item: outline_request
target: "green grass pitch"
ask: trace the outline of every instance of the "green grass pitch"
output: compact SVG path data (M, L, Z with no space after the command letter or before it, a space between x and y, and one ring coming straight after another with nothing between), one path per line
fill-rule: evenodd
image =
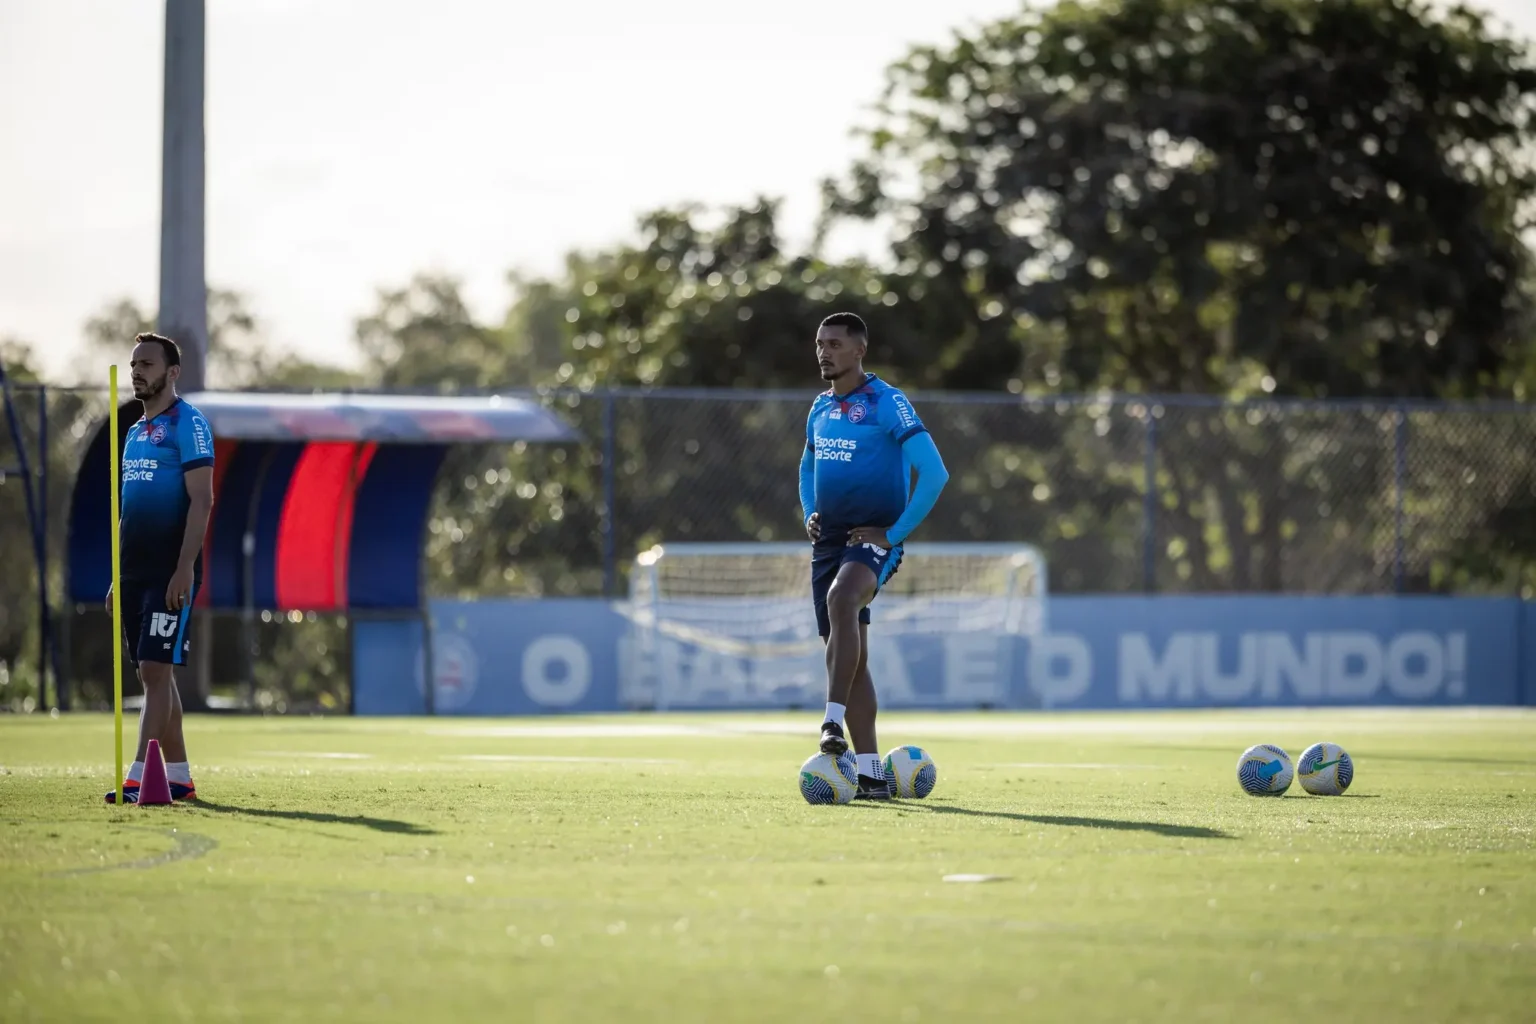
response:
M483 720L191 719L187 726L201 803L170 808L109 808L111 720L97 715L0 719L0 1021L243 1020L470 1021L1055 1021L1230 1021L1248 1013L1275 1020L1532 1021L1536 1013L1536 714L1517 711L1347 711L885 716L881 745L923 744L939 764L939 786L927 801L811 808L798 795L795 770L814 745L816 713ZM1293 754L1323 738L1341 743L1356 758L1356 783L1345 798L1249 798L1236 787L1235 759L1252 742L1276 742ZM978 885L944 880L960 873L1004 876Z

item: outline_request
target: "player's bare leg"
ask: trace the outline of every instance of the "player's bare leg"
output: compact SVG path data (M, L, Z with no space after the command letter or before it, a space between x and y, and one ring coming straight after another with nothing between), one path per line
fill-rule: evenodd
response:
M847 703L846 722L850 732L856 754L873 754L878 752L876 725L878 701L871 673L868 668L868 625L859 623L860 656Z
M868 625L859 623L860 658L849 697L846 714L846 722L851 732L858 767L860 799L887 798L893 795L884 773L879 753L876 725L878 700L872 676L868 667Z
M828 704L847 707L863 656L864 636L858 614L873 599L878 581L873 570L860 563L850 562L842 565L827 595L827 606L830 630L826 648L826 662L828 674ZM848 745L843 729L838 723L828 720L823 726L820 750L838 757L847 751Z
M183 726L183 707L178 688L172 671L170 689L171 707L166 727L160 738L162 749L168 762L188 762Z
M171 664L147 662L140 663L139 676L144 692L144 703L141 713L138 746L135 761L142 764L147 755L149 740L156 739L160 744L173 794L178 800L196 796L192 783L183 729L183 711Z
M140 716L138 743L135 760L142 763L147 756L148 744L151 739L159 740L166 759L171 760L171 752L167 747L165 736L171 717L174 682L170 665L143 661L139 667L138 674L143 691L143 703Z

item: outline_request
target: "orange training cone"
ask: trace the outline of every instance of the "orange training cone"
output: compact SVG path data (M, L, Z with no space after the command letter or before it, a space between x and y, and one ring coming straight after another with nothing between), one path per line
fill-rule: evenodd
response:
M140 784L138 800L139 806L154 805L170 805L172 801L166 769L158 740L150 739L143 774Z

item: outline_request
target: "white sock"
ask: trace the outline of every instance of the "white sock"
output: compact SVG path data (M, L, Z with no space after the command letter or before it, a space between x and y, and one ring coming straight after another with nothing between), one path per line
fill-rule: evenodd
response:
M844 721L846 710L846 706L838 703L828 702L826 706L825 722L832 722L840 726L844 725Z
M127 772L127 781L131 781L138 782L142 780L144 769L144 763L141 761L133 761Z
M877 780L884 780L882 759L878 753L860 753L856 755L858 773Z
M189 762L183 762L167 762L166 766L168 782L172 782L189 786L192 782Z

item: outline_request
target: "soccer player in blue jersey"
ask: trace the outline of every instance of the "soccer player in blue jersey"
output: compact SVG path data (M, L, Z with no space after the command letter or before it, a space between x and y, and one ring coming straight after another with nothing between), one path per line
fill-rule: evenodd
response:
M849 747L845 725L852 733L858 769L860 799L883 799L891 796L879 754L875 725L878 701L867 663L869 605L901 563L904 542L930 512L949 476L928 431L903 393L862 368L869 341L866 324L854 313L829 315L819 326L815 344L821 375L832 387L814 400L807 422L806 445L800 468L800 498L806 531L813 544L811 575L813 603L820 633L826 645L828 696L819 749L838 757Z
M180 350L175 342L158 334L137 334L130 364L134 397L143 403L143 415L129 430L122 452L120 540L120 578L114 584L120 591L125 640L144 692L137 751L124 784L124 802L136 803L150 739L160 740L173 799L196 798L182 727L182 707L172 668L183 663L190 648L189 620L202 574L201 553L213 503L214 438L204 415L178 397L175 386L180 372ZM107 802L115 802L115 789L106 794Z

